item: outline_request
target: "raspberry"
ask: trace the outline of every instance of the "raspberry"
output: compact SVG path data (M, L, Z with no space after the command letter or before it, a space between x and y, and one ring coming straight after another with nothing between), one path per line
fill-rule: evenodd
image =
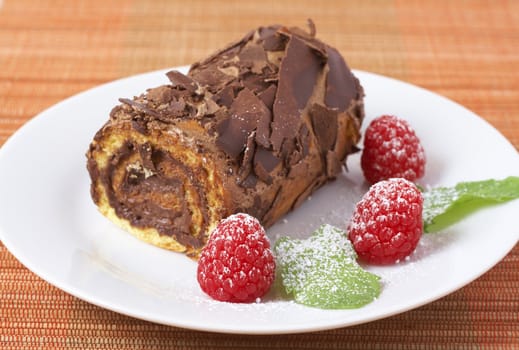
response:
M263 228L257 219L247 214L239 213L222 220L213 231L206 245L201 252L198 264L197 277L200 286L203 291L216 300L232 302L252 302L266 294L274 281L275 273L275 261L270 247L270 243Z
M361 157L361 166L365 177L368 182L372 184L382 180L399 177L404 178L413 182L420 178L424 175L425 167L425 153L420 141L412 127L405 120L389 115L383 115L373 120L367 127L364 137L364 145Z
M422 215L423 199L421 192L412 182L402 178L394 178L375 183L357 204L348 228L348 236L354 247L360 259L369 263L380 264L388 264L395 263L411 254L417 246L423 231Z

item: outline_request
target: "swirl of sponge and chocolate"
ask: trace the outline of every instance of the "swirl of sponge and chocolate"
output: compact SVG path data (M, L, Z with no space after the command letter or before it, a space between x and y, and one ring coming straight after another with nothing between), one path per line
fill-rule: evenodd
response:
M202 61L192 65L187 76L175 70L167 73L170 84L152 88L132 99L120 99L121 104L113 109L107 122L96 134L87 153L87 167L92 180L91 195L99 210L110 219L139 238L152 244L196 257L220 219L237 212L249 213L257 218L267 227L300 204L314 191L340 172L347 156L357 150L356 145L360 137L359 129L364 116L363 89L338 51L315 38L315 28L310 21L310 32L281 26L260 27Z

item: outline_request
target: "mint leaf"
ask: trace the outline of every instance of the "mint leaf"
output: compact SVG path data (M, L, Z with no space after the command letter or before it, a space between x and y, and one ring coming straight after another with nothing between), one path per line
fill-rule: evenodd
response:
M519 177L512 176L501 180L490 180L467 182L461 182L453 187L439 187L423 193L424 200L423 207L423 211L424 231L428 233L439 231L459 221L471 213L485 206L508 201L514 199L519 198Z
M303 240L286 237L279 239L276 243L274 249L283 285L287 293L293 295L296 302L304 305L326 309L348 309L361 307L371 302L380 294L381 288L379 277L362 269L356 261L356 254L344 231L329 225L323 225L307 239Z

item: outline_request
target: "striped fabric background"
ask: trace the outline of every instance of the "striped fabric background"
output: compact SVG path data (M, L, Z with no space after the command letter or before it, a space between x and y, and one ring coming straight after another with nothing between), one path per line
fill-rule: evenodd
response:
M316 24L319 37L340 50L352 68L383 74L424 87L459 102L484 118L501 132L515 147L519 148L519 1L408 0L294 1L268 0L262 1L137 1L0 0L0 145L30 118L66 97L111 80L152 70L190 64L259 25L276 23L304 26L310 16ZM347 348L368 349L519 349L519 247L515 247L504 260L476 281L456 292L428 305L387 319L347 328L309 334L269 336L220 335L163 326L123 316L80 301L45 282L21 265L0 242L0 349L188 349L255 348L288 349L310 348L331 349Z

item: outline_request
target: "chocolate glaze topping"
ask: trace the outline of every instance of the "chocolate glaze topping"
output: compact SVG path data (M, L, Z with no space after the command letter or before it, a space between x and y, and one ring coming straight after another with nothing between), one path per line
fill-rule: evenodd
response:
M310 20L310 34L294 27L290 29L280 26L261 27L252 34L248 33L241 41L234 43L203 61L192 65L189 76L214 93L215 101L227 109L229 117L217 123L217 144L232 158L238 158L242 155L247 155L246 160L255 162L252 168L256 176L264 180L270 178L266 175L281 159L285 165L295 164L302 159L301 151L308 148L308 127L312 127L312 133L318 139L325 160L328 150L334 150L337 130L337 115L344 112L353 104L362 105L363 90L337 50L328 46L315 38L315 27ZM250 157L247 153L251 152L246 136L255 131L256 152L261 152L261 156ZM358 108L354 113L350 113L353 122L360 126L363 118L363 108ZM311 101L311 96L325 93L324 97ZM309 115L311 123L306 122ZM241 163L246 167L250 165Z
M202 157L209 157L221 170L222 185L230 203L222 211L222 216L243 210L257 217L267 226L275 222L280 216L301 203L317 188L338 174L348 154L355 152L363 116L363 89L337 50L315 38L315 26L309 21L309 32L277 25L259 28L207 58L192 65L187 76L175 70L166 74L172 84L150 89L144 94L133 99L120 99L121 104L113 109L105 130L123 124L140 134L145 135L175 131L195 141L196 152ZM106 169L99 169L93 159L89 157L88 168L93 181L92 194L94 201L100 200L94 183L100 181L108 190L107 196L116 213L138 227L155 227L161 234L173 236L184 245L200 248L205 242L204 235L191 231L191 210L179 200L173 205L148 201L148 194L165 190L182 199L187 185L195 188L195 200L203 210L204 229L208 227L209 215L203 192L209 190L195 180L206 175L202 169L192 169L173 156L160 151L159 146L148 143L143 146L128 141L113 155ZM122 180L113 175L122 164L127 168ZM99 141L104 137L102 128L93 141ZM184 127L192 120L200 127ZM90 153L99 147L93 142Z

